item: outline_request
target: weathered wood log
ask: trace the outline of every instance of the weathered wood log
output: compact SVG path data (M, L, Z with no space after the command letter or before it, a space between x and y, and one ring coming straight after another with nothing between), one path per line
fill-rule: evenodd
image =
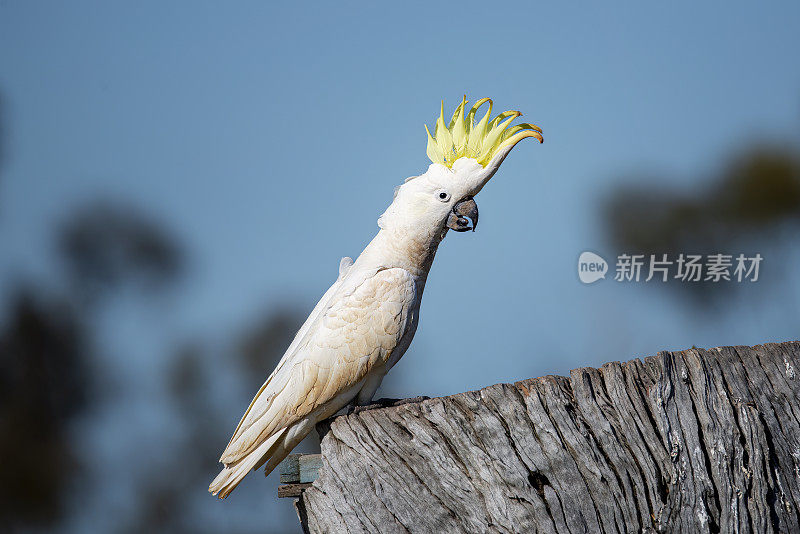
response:
M690 350L572 371L570 377L548 376L425 401L338 417L321 429L323 463L318 477L295 502L304 530L311 532L727 532L800 532L800 342Z

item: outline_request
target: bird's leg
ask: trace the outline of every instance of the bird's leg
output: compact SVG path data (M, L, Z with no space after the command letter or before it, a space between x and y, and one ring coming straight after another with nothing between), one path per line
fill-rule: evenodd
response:
M361 390L352 403L347 412L348 415L361 412L367 410L390 407L415 402L419 402L430 397L419 397L403 399L397 399L383 398L373 401L372 398L380 385L385 373L374 373L366 382Z
M386 372L377 371L368 376L364 383L364 384L354 399L352 405L348 410L347 414L349 415L355 411L356 407L363 406L368 406L372 404L372 399L379 387Z

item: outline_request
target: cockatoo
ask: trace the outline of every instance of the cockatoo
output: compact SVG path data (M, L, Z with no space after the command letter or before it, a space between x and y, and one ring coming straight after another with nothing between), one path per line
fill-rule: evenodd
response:
M255 395L219 460L225 466L209 486L209 492L224 499L250 471L264 465L268 475L320 421L330 417L349 405L368 405L385 375L407 351L417 328L422 295L437 248L449 230L460 232L476 229L479 211L474 199L518 142L530 137L543 141L541 128L529 123L510 125L522 113L508 110L491 119L492 101L487 98L479 99L466 114L466 96L446 124L443 102L433 137L427 128L427 154L432 162L425 173L408 179L395 190L393 201L378 220L379 231L354 263L348 256L341 260L338 278L324 294L294 338L280 362ZM485 104L489 104L483 117L475 124L476 113Z

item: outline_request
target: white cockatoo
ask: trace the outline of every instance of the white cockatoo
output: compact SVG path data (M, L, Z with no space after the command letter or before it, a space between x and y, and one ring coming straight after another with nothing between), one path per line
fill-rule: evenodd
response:
M422 295L437 248L449 230L461 232L476 228L478 212L474 197L492 177L508 154L519 141L529 137L543 141L540 127L525 123L510 125L522 113L508 110L491 119L492 101L486 98L480 100L465 114L467 101L465 96L447 125L443 106L432 137L428 131L427 153L432 162L424 174L410 178L397 188L392 203L378 220L379 231L355 262L346 257L341 260L338 278L322 297L298 332L275 369L261 387L243 416L220 460L225 466L209 487L210 492L224 499L249 471L265 464L265 473L269 474L320 421L330 417L349 404L368 405L385 375L407 350L417 328ZM483 104L489 105L482 119L475 123L476 113Z

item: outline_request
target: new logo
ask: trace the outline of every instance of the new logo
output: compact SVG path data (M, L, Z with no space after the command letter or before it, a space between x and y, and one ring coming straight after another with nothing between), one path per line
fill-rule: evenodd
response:
M578 275L581 282L585 284L590 284L595 282L600 279L604 279L608 270L608 264L602 257L592 252L586 251L580 254L578 261Z

